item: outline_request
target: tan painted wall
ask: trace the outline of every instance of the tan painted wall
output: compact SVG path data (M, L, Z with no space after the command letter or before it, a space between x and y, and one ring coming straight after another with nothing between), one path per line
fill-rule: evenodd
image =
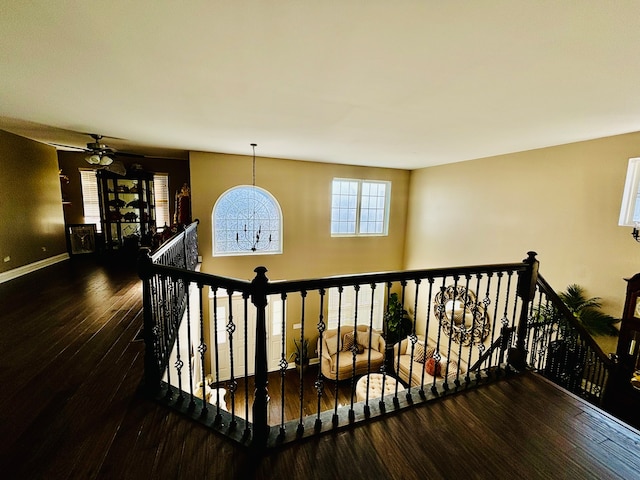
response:
M211 229L211 217L213 206L220 195L231 187L243 184L251 184L251 157L245 156L191 152L190 161L193 215L201 221L198 229L200 253L203 257L202 272L247 279L253 278L253 269L259 265L267 266L269 279L299 279L341 274L402 269L404 254L404 237L409 178L408 170L381 169L265 158L257 158L256 171L257 185L269 191L279 202L284 218L283 243L284 254L278 255L255 255L212 258ZM334 177L392 180L389 236L367 237L331 238L330 231L331 182Z
M558 292L571 283L582 285L590 296L602 297L605 311L617 317L621 317L626 285L623 279L640 271L640 246L630 235L631 229L617 226L618 218L628 159L640 155L640 132L595 140L412 171L411 179L405 265L407 269L519 261L524 259L528 250L535 250L541 263L541 273Z
M0 272L4 272L61 254L66 253L66 244L60 182L55 148L0 130ZM3 261L6 256L12 259L7 262Z
M253 269L260 264L268 268L267 276L272 280L289 280L376 271L400 270L403 266L409 175L409 171L369 168L257 157L256 169L257 185L269 191L279 202L283 215L283 254L212 257L211 218L213 206L220 195L230 188L242 184L251 184L251 157L245 156L191 152L190 163L193 214L200 222L198 232L200 253L203 257L202 272L250 280L254 277ZM387 180L392 181L389 232L389 236L352 238L331 238L330 232L331 182L334 177ZM309 295L306 305L305 337L310 338L310 356L314 356L316 344L315 327L318 320L319 302L316 295ZM293 351L293 338L299 338L301 331L293 329L293 324L300 322L300 298L292 295L288 297L287 332L287 351ZM205 319L208 318L208 305L205 304Z

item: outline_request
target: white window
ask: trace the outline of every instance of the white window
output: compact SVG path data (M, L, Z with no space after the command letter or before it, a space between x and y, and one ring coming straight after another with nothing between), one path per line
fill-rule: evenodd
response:
M338 325L338 317L340 314L340 326L354 326L357 311L357 325L370 325L372 310L372 287L369 285L361 285L358 293L357 310L356 307L356 294L355 287L349 286L343 288L341 300L338 288L330 288L328 291L328 311L327 316L329 329L335 329ZM373 296L373 328L381 331L383 323L385 292L385 283L377 284Z
M214 206L212 214L213 256L232 255L271 254L282 254L282 215L280 207L275 198L267 191L259 187L245 185L232 188L221 195Z
M619 226L633 226L637 228L640 224L640 158L631 158L629 160L625 185L619 219Z
M171 225L169 205L169 178L167 174L154 174L154 197L156 217L156 227L160 229L167 225L167 226Z
M97 232L101 232L101 225L100 208L98 190L98 183L96 174L96 170L90 169L80 169L81 183L83 206L84 224L95 224Z
M332 186L332 203L331 232L332 236L377 235L388 235L388 218L391 183L386 181L379 181L348 179L334 179Z

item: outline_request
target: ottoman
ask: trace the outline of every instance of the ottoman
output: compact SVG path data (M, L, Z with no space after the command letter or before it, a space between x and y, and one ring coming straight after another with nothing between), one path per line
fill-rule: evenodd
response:
M395 394L397 384L398 391L401 391L405 389L403 385L398 383L396 379L388 375L384 375L379 373L371 373L360 378L356 384L356 401L366 401L367 390L368 388L369 396L369 400L376 399L380 399L383 393L382 391L383 377L384 379L384 395L391 395Z

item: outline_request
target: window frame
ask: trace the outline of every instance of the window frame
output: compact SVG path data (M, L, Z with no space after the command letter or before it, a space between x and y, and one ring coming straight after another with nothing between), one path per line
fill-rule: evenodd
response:
M624 190L621 205L619 220L618 226L627 226L636 227L640 226L640 157L629 158Z
M171 219L169 185L169 174L165 173L154 173L153 181L154 185L153 191L154 197L156 231L163 231L165 224L169 227L172 223ZM160 218L160 211L166 211L166 217ZM166 202L162 199L160 194L166 194ZM165 204L165 206L161 208L160 204ZM165 188L159 188L161 187L167 187Z
M390 215L391 191L392 182L387 180L360 179L336 177L332 179L331 194L331 218L330 229L331 237L355 237L388 236L389 219ZM357 184L356 203L355 209L354 232L334 232L334 222L340 221L334 217L336 210L334 204L336 200L336 194L340 196L340 193L335 191L336 182L353 182ZM383 211L382 228L382 232L362 232L363 218L362 220L363 186L364 184L373 185L385 185L385 191Z
M97 233L102 233L102 224L97 173L96 169L84 168L79 168L81 188L83 215L83 224L95 224ZM91 213L97 213L97 215L91 215ZM88 177L92 174L92 178ZM90 216L86 214L90 212Z
M359 286L357 310L358 314L357 319L357 325L364 325L369 326L371 321L371 312L373 308L373 319L372 326L375 331L383 331L385 307L387 297L386 284L382 282L376 284L373 296L373 306L371 305L372 289L370 284L364 284ZM344 286L342 294L342 302L340 305L340 296L339 287L332 287L327 290L327 329L336 329L338 322L338 314L341 309L340 324L341 328L354 326L356 308L355 301L355 286Z
M211 215L211 252L213 257L245 256L256 255L277 255L283 253L283 216L281 206L275 197L267 190L258 186L248 185L237 185L228 189L218 197L213 207ZM221 201L225 199L233 190L244 189L254 189L267 197L275 208L278 216L278 242L277 249L269 250L256 250L255 252L250 250L236 250L224 252L216 252L216 213Z

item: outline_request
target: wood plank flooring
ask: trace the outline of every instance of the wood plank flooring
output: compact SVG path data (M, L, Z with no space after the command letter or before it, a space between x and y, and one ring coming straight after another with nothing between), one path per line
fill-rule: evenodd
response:
M107 479L276 478L303 479L326 478L453 478L508 479L564 478L577 479L640 478L640 436L638 432L534 374L515 376L351 429L331 433L277 450L256 459L246 450L138 394L143 365L143 343L133 340L142 323L140 283L133 269L113 262L100 262L92 257L75 257L68 261L0 285L0 476L9 479L56 479L103 478ZM297 386L286 383L285 390L296 404ZM315 411L316 399L309 395L304 407Z

